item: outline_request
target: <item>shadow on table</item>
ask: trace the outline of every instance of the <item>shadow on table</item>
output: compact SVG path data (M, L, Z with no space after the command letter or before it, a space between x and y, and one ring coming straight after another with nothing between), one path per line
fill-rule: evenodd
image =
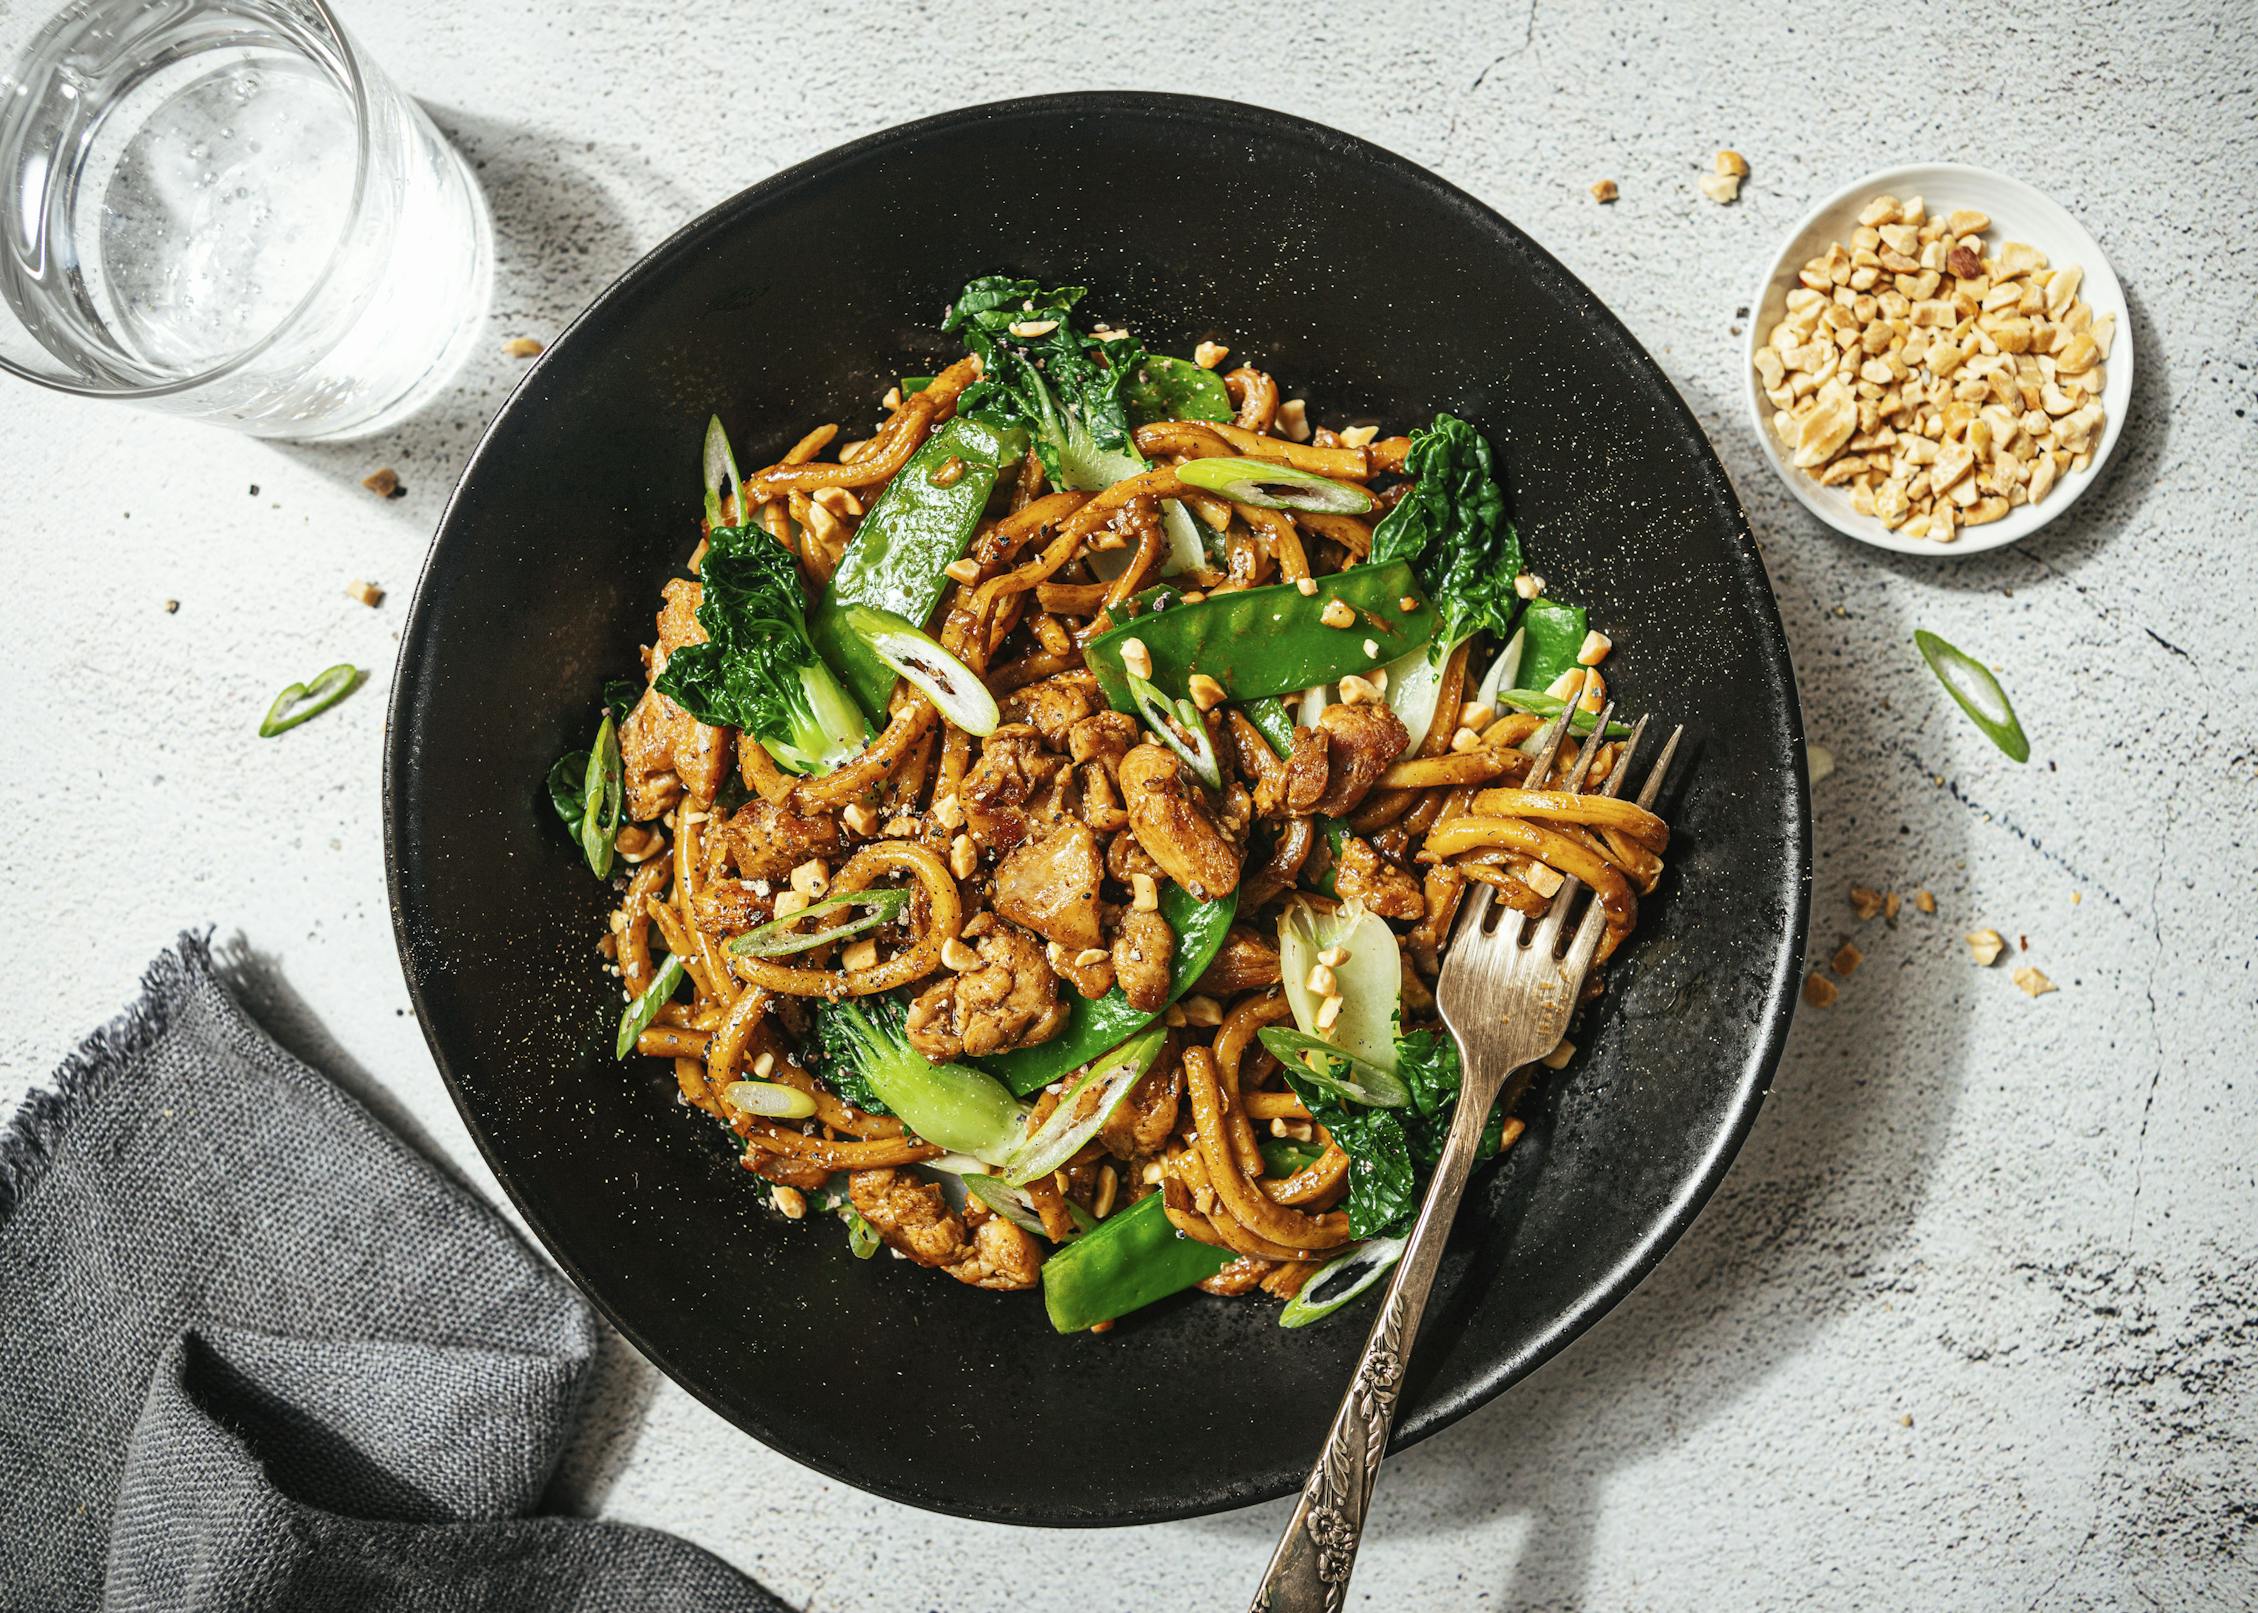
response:
M502 342L521 335L548 342L639 257L650 239L629 213L660 220L667 229L693 215L700 205L674 180L629 148L587 140L562 141L553 131L503 122L450 108L426 106L434 121L470 162L486 196L494 230L495 280L485 328L449 385L414 416L382 433L341 443L277 443L282 453L325 477L357 482L381 465L395 469L407 491L389 507L422 534L427 532L486 425L529 370L529 362L502 353Z
M1730 1417L1818 1332L1911 1286L1920 1261L1908 1241L1957 1103L1964 1032L1939 1019L1910 976L1885 977L1910 952L1855 924L1843 898L1850 883L1886 886L1913 855L1921 868L1949 869L1966 847L1962 832L1913 848L1900 839L1910 804L1932 781L1898 760L1887 702L1876 698L1872 668L1830 642L1823 567L1839 563L1821 526L1773 484L1742 483L1757 531L1779 534L1765 554L1784 613L1812 735L1855 763L1815 791L1810 967L1821 967L1854 932L1872 958L1829 1010L1801 1012L1761 1116L1725 1183L1675 1249L1629 1299L1522 1386L1387 1464L1369 1520L1367 1555L1517 1515L1527 1522L1516 1561L1501 1562L1486 1606L1579 1606L1586 1598L1609 1474L1651 1458L1657 1438L1692 1443ZM1250 1585L1291 1504L1285 1500L1191 1525L1243 1546ZM1762 464L1738 409L1724 409L1678 379L1729 464ZM1902 923L1943 923L1914 916L1909 874ZM1909 640L1909 619L1886 630Z

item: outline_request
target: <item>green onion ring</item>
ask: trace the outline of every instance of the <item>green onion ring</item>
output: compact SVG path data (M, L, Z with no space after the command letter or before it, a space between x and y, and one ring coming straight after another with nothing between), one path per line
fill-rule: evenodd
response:
M727 951L737 955L770 958L792 955L890 923L898 919L911 900L912 891L897 888L871 889L831 894L790 915L773 919L726 942ZM803 920L844 905L870 909L858 917L812 932L798 933L795 928Z
M357 687L361 677L360 670L351 664L343 663L325 669L307 682L290 684L276 696L259 727L259 738L275 737L328 709Z
M1214 791L1223 787L1220 764L1198 706L1188 699L1169 700L1155 685L1132 672L1124 672L1132 698L1147 728L1194 772L1204 786ZM1197 739L1186 739L1186 732Z
M1215 457L1190 460L1177 467L1178 480L1242 504L1271 509L1345 515L1365 514L1375 507L1375 498L1363 488L1281 463L1255 459Z

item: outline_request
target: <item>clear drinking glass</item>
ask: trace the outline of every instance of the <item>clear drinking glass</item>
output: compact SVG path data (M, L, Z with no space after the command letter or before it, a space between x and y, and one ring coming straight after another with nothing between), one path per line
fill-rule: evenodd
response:
M402 419L444 386L476 335L492 289L491 227L472 173L422 113L352 41L324 0L73 0L57 12L34 0L0 0L0 368L81 395L118 398L268 436L318 439L367 434Z

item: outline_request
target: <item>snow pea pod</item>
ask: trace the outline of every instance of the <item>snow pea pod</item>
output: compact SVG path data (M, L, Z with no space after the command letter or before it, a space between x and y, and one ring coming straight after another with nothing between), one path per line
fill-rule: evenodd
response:
M1019 1096L1028 1095L1110 1051L1150 1024L1158 1015L1133 1008L1118 985L1096 1000L1073 996L1066 1026L1051 1041L975 1061ZM1177 938L1169 995L1171 1002L1188 992L1219 951L1236 909L1237 892L1203 903L1172 883L1161 888L1161 911Z
M1130 638L1141 640L1153 663L1150 681L1171 694L1185 691L1195 671L1215 679L1232 699L1246 701L1303 690L1383 665L1427 643L1435 630L1436 614L1421 594L1405 561L1356 567L1321 579L1309 596L1288 584L1214 593L1197 602L1162 605L1170 590L1149 598L1142 611L1089 641L1084 656L1111 705L1122 711L1135 710L1122 659L1122 647ZM1355 621L1340 629L1324 624L1321 613L1336 599L1355 611Z
M1160 1193L1151 1193L1052 1254L1040 1268L1046 1310L1053 1327L1060 1333L1078 1332L1174 1294L1215 1274L1232 1259L1230 1252L1183 1236L1166 1217Z
M871 719L882 726L897 674L850 625L848 612L857 605L888 611L922 628L928 622L947 583L945 568L964 552L984 512L999 472L1026 451L1025 433L972 416L957 416L937 430L893 477L861 523L823 597L807 618L812 642ZM961 467L955 474L943 473L951 459Z

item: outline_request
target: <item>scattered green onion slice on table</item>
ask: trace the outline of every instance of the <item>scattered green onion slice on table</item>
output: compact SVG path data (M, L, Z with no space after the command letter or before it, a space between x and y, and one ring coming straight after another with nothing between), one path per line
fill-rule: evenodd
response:
M1280 1327L1297 1328L1322 1320L1354 1300L1398 1262L1408 1240L1401 1238L1380 1238L1363 1243L1314 1272L1279 1314Z
M896 613L869 606L849 606L844 614L845 624L878 659L927 695L950 724L981 738L993 733L1001 719L996 701L982 678L927 633Z
M1187 698L1169 699L1154 684L1132 672L1125 674L1137 712L1156 739L1176 754L1209 790L1223 787L1220 763L1198 707Z
M871 1259L883 1243L874 1227L850 1204L842 1204L839 1213L847 1229L850 1251L858 1259Z
M1263 1044L1295 1076L1347 1101L1374 1108L1402 1108L1410 1102L1411 1092L1395 1074L1314 1036L1283 1026L1264 1026L1258 1033Z
M615 1056L624 1060L635 1050L640 1034L652 1024L661 1008L672 999L685 974L680 957L670 953L661 962L650 985L624 1009L616 1041Z
M1190 460L1176 468L1179 481L1236 502L1263 508L1334 514L1364 514L1376 506L1372 494L1360 487L1286 464L1250 458L1221 457Z
M1561 697L1526 689L1507 689L1496 692L1495 704L1549 718L1557 716L1567 702ZM1579 709L1570 720L1570 731L1579 737L1590 736L1596 723L1596 714ZM1604 737L1612 739L1628 736L1629 726L1620 722L1611 722Z
M360 670L351 664L342 663L326 669L307 682L290 684L276 696L259 727L259 738L275 737L321 713L350 693L358 685Z
M728 1084L723 1091L724 1101L740 1112L761 1117L794 1120L807 1118L816 1112L816 1104L811 1095L793 1086L758 1080L739 1080Z
M902 888L873 889L833 893L812 903L797 913L771 920L728 941L726 950L739 955L769 958L792 955L896 921L909 904L912 892ZM858 916L810 932L797 928L803 921L843 906L864 909Z
M584 781L580 834L583 850L593 872L601 879L610 875L614 859L614 840L620 826L623 807L623 764L615 720L606 712L589 755Z
M748 517L741 479L730 442L717 415L710 417L702 452L705 493L705 512L710 526L722 526L723 522L719 496L725 484L733 499L737 524L743 524Z
M1989 668L1929 631L1917 630L1914 637L1922 656L1955 701L2002 752L2018 763L2027 763L2031 749L2003 687Z

